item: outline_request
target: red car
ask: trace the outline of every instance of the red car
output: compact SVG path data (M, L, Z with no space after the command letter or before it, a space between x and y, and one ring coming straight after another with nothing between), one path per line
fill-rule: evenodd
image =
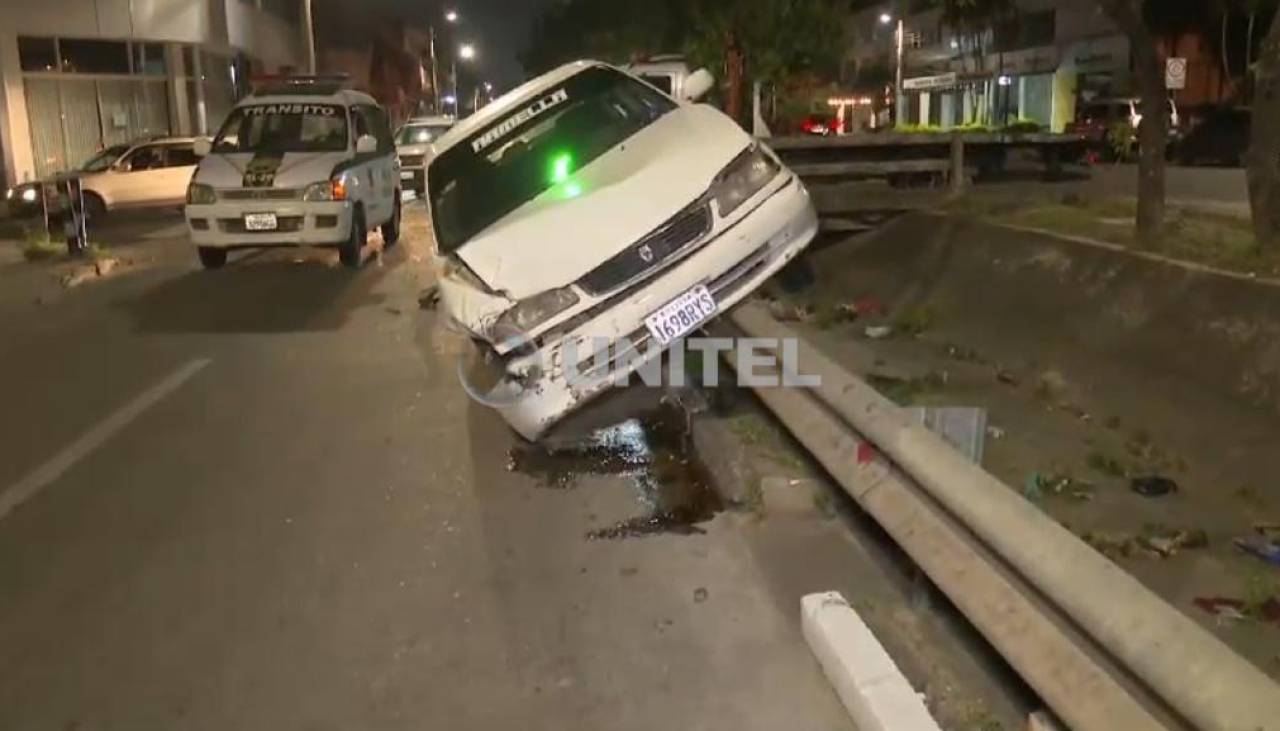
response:
M801 123L800 128L802 133L811 135L824 136L844 133L844 123L832 115L813 114L806 117Z

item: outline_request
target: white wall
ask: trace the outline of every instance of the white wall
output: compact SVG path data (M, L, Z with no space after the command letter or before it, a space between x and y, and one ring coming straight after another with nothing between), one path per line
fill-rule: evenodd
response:
M305 53L302 29L290 25L279 18L256 8L242 0L224 0L226 7L227 33L229 45L242 50L263 61L271 72L282 66L293 66L299 69L305 69Z

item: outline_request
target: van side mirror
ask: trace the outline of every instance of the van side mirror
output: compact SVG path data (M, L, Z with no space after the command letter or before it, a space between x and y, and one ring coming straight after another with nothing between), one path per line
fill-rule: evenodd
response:
M708 69L702 68L690 74L684 81L681 96L684 101L691 102L697 102L704 98L715 86L715 78Z
M201 137L193 140L193 153L198 157L202 158L208 156L212 150L212 140L207 137Z
M365 155L376 153L378 149L378 143L376 137L366 134L357 138L356 145L356 154Z

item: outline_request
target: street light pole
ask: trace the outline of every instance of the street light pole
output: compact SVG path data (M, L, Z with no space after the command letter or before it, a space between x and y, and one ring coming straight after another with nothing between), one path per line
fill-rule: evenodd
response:
M896 28L896 65L895 88L895 107L894 120L895 126L901 126L905 103L905 96L903 90L903 68L905 37L905 27L903 19L898 18Z
M314 26L312 0L304 0L303 7L303 20L305 36L307 65L309 74L314 75L317 73L317 63L316 42Z
M437 115L441 114L441 97L437 69L436 40L436 31L433 23L430 27L430 48L431 70L431 80L434 100L433 111Z

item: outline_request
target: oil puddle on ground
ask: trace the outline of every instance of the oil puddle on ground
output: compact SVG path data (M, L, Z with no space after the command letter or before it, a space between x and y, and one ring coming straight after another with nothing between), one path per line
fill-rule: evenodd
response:
M637 517L589 531L588 540L613 540L663 534L696 534L704 532L698 525L713 518L723 506L700 462L692 452L684 413L675 406L664 406L656 411L595 431L580 441L550 451L540 446L524 444L514 447L509 454L509 470L536 477L541 487L552 489L574 489L581 477L593 475L615 475L629 479L645 512Z

